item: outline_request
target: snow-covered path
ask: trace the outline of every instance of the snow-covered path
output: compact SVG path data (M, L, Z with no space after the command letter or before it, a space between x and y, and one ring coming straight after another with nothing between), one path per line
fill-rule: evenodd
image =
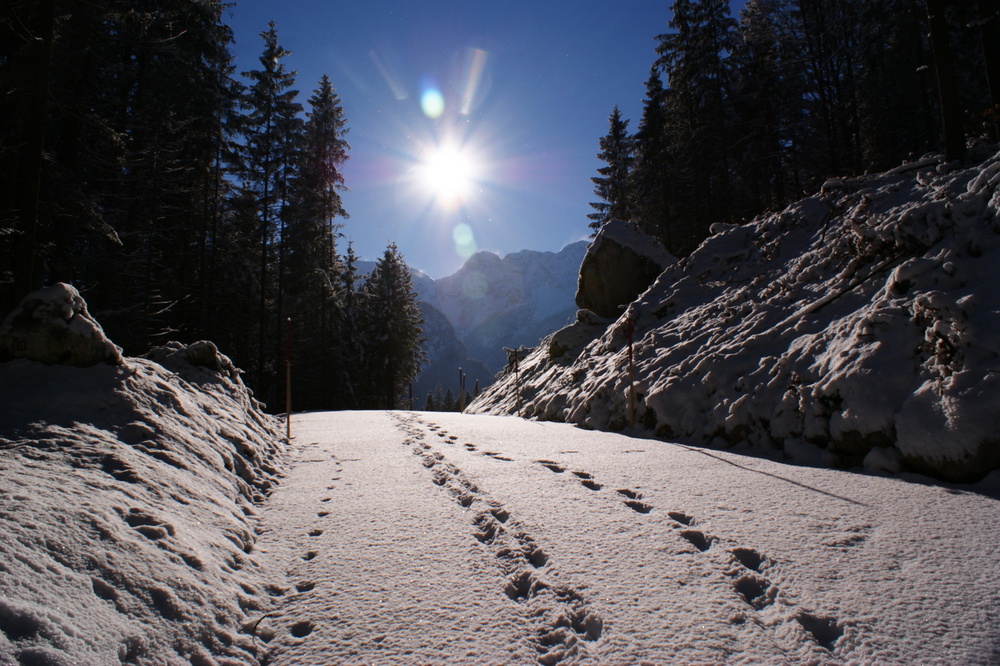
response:
M756 458L512 418L433 413L340 412L297 415L289 471L262 513L256 550L274 606L256 629L276 665L331 663L659 663L998 663L1000 654L1000 502L984 493L905 480L791 466Z

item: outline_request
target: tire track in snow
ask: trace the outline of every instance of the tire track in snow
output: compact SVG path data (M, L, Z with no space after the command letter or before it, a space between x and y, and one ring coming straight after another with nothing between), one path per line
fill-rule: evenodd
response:
M752 618L760 629L775 629L777 624L756 615L774 604L781 590L763 574L773 564L771 560L753 548L737 546L728 550L728 557L722 556L724 567L722 573L731 579L734 592L749 607L752 614L735 613L729 622L737 627ZM791 636L795 641L810 640L828 652L833 653L838 639L843 636L846 624L833 616L815 613L800 608L777 625L794 621L802 632L774 632ZM702 553L706 553L721 539L698 528L695 518L682 511L670 510L667 514L673 522L672 527L676 534ZM644 501L642 493L629 488L619 488L615 493L625 506L640 514L649 514L655 507ZM570 472L587 490L600 491L605 487L589 472L576 470ZM543 459L534 461L556 474L564 474L570 467L557 461ZM787 653L798 646L786 645L786 649L778 647Z
M513 602L524 605L524 617L533 627L530 641L538 654L538 663L547 665L594 656L592 651L604 632L604 621L590 606L584 595L573 587L556 582L558 575L549 556L502 504L481 489L428 442L428 434L447 445L455 445L458 439L432 422L427 422L414 414L403 415L393 412L397 427L406 434L404 442L431 472L433 483L448 492L459 505L473 512L472 535L491 555L505 579L504 592ZM496 453L482 453L499 461L511 460ZM464 447L475 453L478 447L468 442Z

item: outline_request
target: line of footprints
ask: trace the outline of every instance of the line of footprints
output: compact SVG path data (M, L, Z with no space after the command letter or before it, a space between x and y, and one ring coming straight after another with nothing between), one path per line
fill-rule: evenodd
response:
M481 489L427 442L424 427L446 443L457 444L457 438L433 423L427 423L412 415L408 420L397 416L397 426L407 434L404 442L431 472L433 483L447 491L459 505L473 511L472 536L490 552L504 579L503 593L511 600L525 607L525 615L533 626L530 641L537 653L538 664L551 664L584 658L588 655L588 647L600 638L604 630L604 622L592 608L580 590L558 581L559 575L553 560L508 509ZM494 452L484 454L501 461L511 460Z
M266 644L270 643L277 635L274 629L262 621L275 614L270 611L243 625L241 631L256 637ZM315 623L308 619L295 621L287 628L293 638L304 638L310 635L316 627ZM263 587L270 597L275 598L283 597L291 588L271 583ZM311 592L316 586L315 582L305 579L293 584L295 592L301 594ZM331 511L325 508L327 503L332 501L332 496L325 496L319 500L322 506L316 515L321 519L331 515ZM319 554L318 550L309 549L300 557L307 562L314 560ZM331 483L340 480L341 465L337 458L332 458L336 468L335 473L331 478ZM320 537L324 532L323 528L315 527L306 532L309 538ZM251 604L243 604L245 610L263 610L263 606L255 602ZM260 658L261 665L269 662L269 656L266 652ZM251 594L255 593L252 587L244 586L244 592ZM335 485L327 485L326 490L333 490ZM307 462L321 462L315 460Z
M729 552L742 569L734 571L734 589L753 610L759 611L774 603L779 591L778 587L762 576L761 571L770 563L766 557L754 549L746 547L734 547ZM828 650L832 651L836 642L843 634L843 628L835 618L800 611L795 618L805 631L809 633L819 645ZM668 516L674 521L674 527L682 537L701 552L707 552L718 539L694 528L697 523L692 516L680 511L667 511ZM632 489L622 488L615 491L627 507L640 514L648 514L655 508L643 500L642 494ZM583 471L570 471L584 487L593 491L601 491L604 486L596 481L590 473ZM545 459L534 461L556 474L564 474L568 469L557 462ZM733 621L740 624L744 621L743 616L737 616Z
M746 547L733 547L729 552L735 567L727 572L733 579L733 589L753 611L761 611L775 602L779 588L761 574L771 564L766 557L755 549ZM843 625L833 617L815 614L800 610L795 616L795 621L822 647L832 652L836 642L843 634ZM680 536L701 552L709 551L718 540L698 529L695 518L681 511L668 511L667 515L674 521L673 527ZM605 488L590 472L570 470L556 461L543 459L533 461L556 474L571 473L585 489L601 492ZM449 464L450 471L444 470L435 472L435 482L439 485L452 485L449 489L462 506L470 506L473 498L463 480L459 480L457 489L449 480L458 477L458 470ZM618 488L613 493L626 507L640 514L649 514L655 507L644 500L640 492L627 488ZM516 594L531 594L535 581L519 572L511 580L521 581L512 587ZM477 517L477 524L488 538L492 540L495 523L480 513ZM495 452L480 450L473 443L464 443L465 449L503 462L512 460ZM456 444L458 439L433 424L425 425L447 443ZM600 636L600 630L582 633L593 641ZM736 615L732 620L736 625L745 622L744 615ZM430 453L432 460L441 461L443 455ZM493 518L501 524L496 512L489 512ZM420 431L411 427L410 432L416 437ZM531 552L532 545L522 549ZM504 518L506 512L501 510L499 515Z

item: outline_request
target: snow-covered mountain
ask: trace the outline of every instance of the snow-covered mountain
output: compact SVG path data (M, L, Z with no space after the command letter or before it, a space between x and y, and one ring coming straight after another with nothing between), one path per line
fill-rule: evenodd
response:
M580 264L586 251L587 241L578 241L557 252L526 250L500 257L495 253L484 251L474 254L455 274L435 280L419 270L410 269L423 317L424 350L429 360L413 385L415 407L422 407L429 392L449 389L457 396L459 389L459 369L465 375L466 389L471 395L477 382L481 388L489 386L506 363L504 348L533 347L546 335L564 326L577 310L574 301ZM363 261L358 263L359 274L369 274L376 262Z
M952 480L976 480L1000 464L1000 292L1000 155L982 155L982 163L967 168L932 156L882 174L828 181L819 193L743 226L717 225L712 236L687 258L666 268L652 286L615 322L587 317L544 341L520 367L520 374L506 373L468 409L475 413L517 413L519 380L522 413L533 418L572 422L591 428L630 431L693 444L752 451L818 465L861 466L873 471L915 470ZM629 372L629 329L634 327L634 372Z
M477 378L482 388L489 384L506 363L505 347L535 346L545 335L564 326L577 310L574 301L579 267L588 245L584 240L567 246L559 252L522 251L501 257L491 252L476 252L455 274L436 280L414 271L414 286L424 306L424 333L429 363L415 384L420 399L437 385L457 391L457 371L460 366L467 375L467 389L471 393Z

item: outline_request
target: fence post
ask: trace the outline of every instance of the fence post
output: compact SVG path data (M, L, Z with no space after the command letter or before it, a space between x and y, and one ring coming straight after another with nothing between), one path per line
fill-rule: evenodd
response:
M291 363L291 317L287 317L286 320L286 412L286 444L290 444L291 438L291 379L290 375Z

